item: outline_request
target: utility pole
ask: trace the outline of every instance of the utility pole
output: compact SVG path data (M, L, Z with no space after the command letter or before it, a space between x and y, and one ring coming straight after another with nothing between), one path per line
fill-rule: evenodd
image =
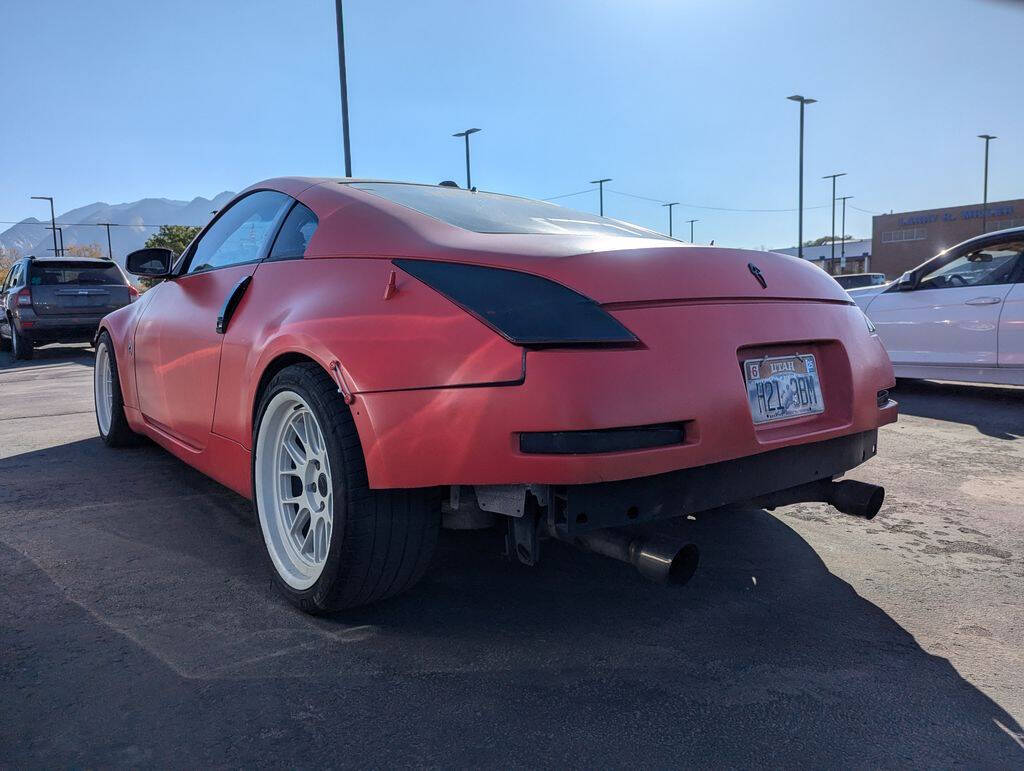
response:
M457 132L451 136L465 139L466 178L466 190L472 190L470 168L470 143L469 136L482 130L478 128L471 128L461 132Z
M668 207L669 221L669 229L668 234L670 238L673 236L673 219L672 215L674 206L678 205L678 202L661 204L664 206L662 207Z
M834 266L835 254L834 244L835 230L835 224L836 178L845 175L845 173L837 173L835 174L822 176L822 179L832 179L832 207L831 244L831 257L832 263Z
M345 173L346 177L352 178L349 125L346 62L344 42L342 0L336 0L336 18L338 49L342 120Z
M984 234L987 230L987 192L988 176L989 154L989 145L990 141L997 138L996 136L984 134L977 137L985 140L984 173L983 208L983 224L982 233Z
M108 244L108 256L111 261L113 261L111 241L111 237L110 228L113 223L96 223L106 228L106 232Z
M613 180L610 178L602 178L604 179L594 180L589 183L592 184L599 184L599 212L600 216L603 216L603 183Z
M53 248L55 256L58 256L57 237L57 231L55 223L54 203L52 197L48 196L31 196L30 199L41 200L48 200L50 204L51 214L51 227L53 234Z
M842 200L842 204L841 247L840 268L840 272L844 271L846 266L845 251L845 242L846 238L845 227L845 219L846 201L852 198L854 196L843 196L838 200Z
M690 243L694 243L694 223L700 219L691 219L687 221L690 226Z
M804 111L805 105L814 103L818 100L804 97L800 95L793 95L786 98L800 103L799 155L799 188L798 243L798 255L802 260L803 238L803 166L804 144Z

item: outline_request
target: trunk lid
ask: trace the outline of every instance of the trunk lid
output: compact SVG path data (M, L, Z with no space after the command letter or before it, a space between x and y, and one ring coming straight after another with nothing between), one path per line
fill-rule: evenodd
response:
M714 247L670 246L638 249L593 252L563 257L487 259L483 262L539 274L564 284L605 305L713 301L813 300L849 304L852 300L839 285L821 269L804 260L776 253Z

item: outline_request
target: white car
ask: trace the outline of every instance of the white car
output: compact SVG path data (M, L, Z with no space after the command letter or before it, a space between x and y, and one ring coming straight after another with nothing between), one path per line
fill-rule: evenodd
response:
M888 352L897 377L935 379L977 383L1024 385L1024 228L1013 228L976 237L946 250L891 283L847 292L874 324Z

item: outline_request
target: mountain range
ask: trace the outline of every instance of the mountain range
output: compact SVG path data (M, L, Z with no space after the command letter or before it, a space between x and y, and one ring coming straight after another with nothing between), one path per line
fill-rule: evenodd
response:
M162 224L181 225L206 225L214 212L234 197L235 193L224 191L210 199L199 197L186 201L163 198L145 198L134 202L115 204L97 202L65 212L57 216L56 220L63 236L63 246L97 244L103 253L107 254L107 232L99 223L112 223L116 226L110 228L111 244L114 259L123 266L125 254L143 246L145 242ZM27 218L0 233L0 247L15 249L23 255L49 256L53 251L49 220Z

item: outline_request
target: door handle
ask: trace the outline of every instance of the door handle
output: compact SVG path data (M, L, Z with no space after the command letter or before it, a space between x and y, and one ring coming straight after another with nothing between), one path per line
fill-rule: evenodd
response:
M966 300L964 304L971 305L989 305L1001 302L1000 298L996 297L979 297Z
M235 286L227 298L219 314L216 325L216 332L219 334L225 334L229 322L252 280L252 275L246 275Z

